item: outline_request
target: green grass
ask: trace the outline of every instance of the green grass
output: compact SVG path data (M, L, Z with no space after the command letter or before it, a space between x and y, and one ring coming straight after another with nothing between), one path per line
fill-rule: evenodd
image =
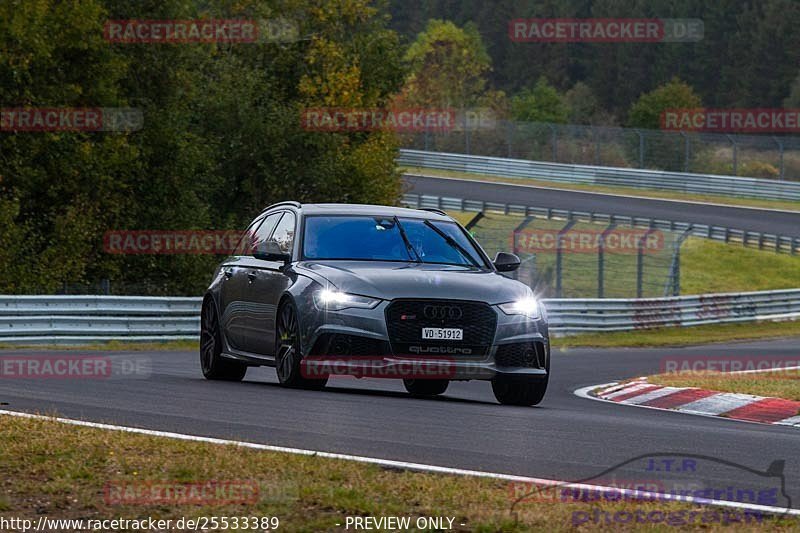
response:
M566 350L570 348L585 347L614 348L623 347L658 347L685 346L765 339L800 337L800 321L786 321L784 322L764 322L741 324L723 324L676 328L668 328L620 332L596 333L559 337L553 340L553 350Z
M682 248L681 265L682 274L681 287L681 294L701 294L725 292L743 292L784 289L800 287L800 257L786 254L777 254L771 251L749 248L736 244L727 244L700 238L689 238Z
M73 426L46 420L0 417L0 477L3 481L2 501L11 516L36 521L40 515L61 519L79 518L86 519L138 518L170 519L203 517L276 516L281 520L278 531L299 532L344 531L345 516L442 516L455 518L455 531L506 532L540 531L573 532L572 512L662 511L699 511L697 507L676 503L613 502L557 504L551 501L523 501L515 517L510 512L514 487L501 480L408 472L345 461L186 441ZM160 502L115 504L104 497L106 483L202 483L210 480L244 482L259 488L254 502L191 505ZM797 527L796 519L766 520L760 526L784 532ZM694 525L681 528L708 531L726 530L719 524L701 524L699 519ZM651 526L648 531L674 531L674 526ZM602 525L596 529L609 532L617 528ZM740 526L736 529L757 530L756 526Z
M686 193L634 188L576 184L548 181L544 179L538 179L506 177L482 174L412 167L401 167L401 172L446 177L536 186L581 191L589 191L629 196L634 196L659 199L669 199L729 205L795 211L800 211L800 201L767 200L754 198L743 198L720 195Z
M9 349L32 348L43 350L48 349L86 351L86 350L103 351L199 351L199 341L193 341L189 340L181 341L147 342L126 342L114 340L109 342L78 345L48 345L0 344L0 349L8 350Z
M707 390L747 394L800 401L800 370L789 371L785 371L745 374L727 374L716 372L694 373L676 373L662 374L648 377L648 381L659 385L681 387L694 387ZM796 414L800 415L800 408Z

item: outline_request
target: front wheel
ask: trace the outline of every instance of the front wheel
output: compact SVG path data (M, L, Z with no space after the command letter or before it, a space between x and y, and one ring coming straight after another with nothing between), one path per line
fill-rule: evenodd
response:
M403 382L406 389L410 394L417 396L433 396L443 394L447 389L449 384L449 380L436 380L404 379Z
M498 402L505 405L528 406L538 405L544 399L548 384L548 378L531 380L517 379L516 380L503 377L498 377L491 381L494 395Z
M279 382L284 386L319 390L325 387L328 379L308 379L302 376L301 363L302 355L297 311L293 303L287 301L281 305L278 311L276 333L276 371Z
M203 306L201 316L201 331L200 354L201 369L205 378L210 380L241 381L247 372L247 365L223 358L221 354L222 350L222 340L219 321L214 303L208 299Z

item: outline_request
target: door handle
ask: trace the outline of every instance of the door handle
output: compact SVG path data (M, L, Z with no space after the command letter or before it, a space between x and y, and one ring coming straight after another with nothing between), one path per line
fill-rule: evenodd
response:
M233 269L228 268L230 269L224 269L224 276L226 280L230 280L233 275Z
M247 277L250 283L251 283L256 280L256 273L251 271L247 273Z

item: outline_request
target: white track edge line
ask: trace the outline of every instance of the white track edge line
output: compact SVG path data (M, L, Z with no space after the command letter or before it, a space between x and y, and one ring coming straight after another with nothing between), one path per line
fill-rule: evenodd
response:
M182 440L222 445L231 445L253 449L350 461L414 471L486 478L548 486L558 486L603 491L615 491L622 494L643 497L657 497L667 501L671 500L698 505L709 505L783 515L800 516L800 509L792 509L735 502L658 493L646 493L611 487L489 472L455 468L345 454L318 451L199 436L92 422L74 419L47 416L7 410L0 410L0 415L5 415L38 420L53 421L70 425L138 434Z
M800 366L791 366L789 367L779 367L767 369L756 369L748 370L732 371L723 374L740 374L763 373L789 371L800 370Z
M530 185L522 183L511 183L507 182L455 177L436 176L413 173L404 173L403 176L460 181L474 182L505 185L516 187L522 187L552 191L579 193L601 196L607 196L619 198L670 202L701 206L707 206L770 212L798 215L800 211L796 211L773 208L762 208L751 206L744 206L728 204L712 203L703 202L695 200L680 200L672 198L661 198L633 195L624 195L616 193L607 193L596 191L587 191L576 189L568 189L557 187L548 187L540 185ZM495 176L499 178L524 180L525 179L538 179L541 181L548 181L540 178L518 178L506 176Z

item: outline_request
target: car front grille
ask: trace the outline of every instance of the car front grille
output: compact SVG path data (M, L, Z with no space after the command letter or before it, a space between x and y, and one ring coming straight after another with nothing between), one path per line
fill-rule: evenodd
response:
M497 324L497 313L486 303L452 300L396 300L387 307L386 316L388 335L395 354L409 354L418 355L433 354L458 355L485 355L493 342ZM457 328L463 330L463 339L458 341L452 340L422 340L422 329L427 327L440 328Z
M545 356L545 347L543 343L539 342L527 342L525 343L515 343L502 345L498 346L495 356L495 362L498 367L537 368L544 368Z

